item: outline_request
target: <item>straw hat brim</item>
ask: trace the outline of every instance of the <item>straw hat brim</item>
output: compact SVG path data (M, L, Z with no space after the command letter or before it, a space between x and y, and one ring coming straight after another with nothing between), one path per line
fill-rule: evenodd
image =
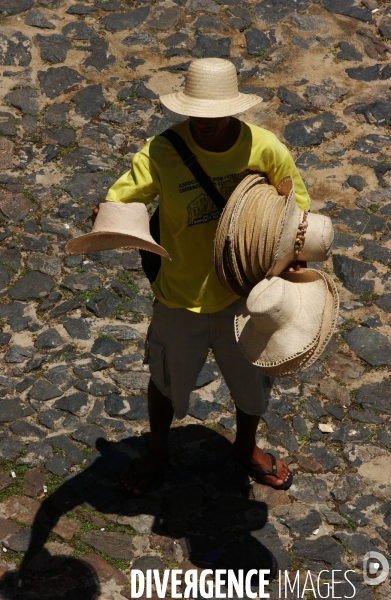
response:
M237 97L225 99L214 100L195 98L187 95L183 92L174 93L160 96L160 100L162 104L175 113L187 116L210 118L215 118L235 115L241 113L262 102L262 98L252 94L245 94L238 92Z
M286 176L278 183L277 188L278 192L286 197L287 200L282 220L280 225L278 237L276 245L276 250L273 259L273 263L266 275L268 277L280 275L290 263L295 260L294 247L295 240L297 235L298 227L302 220L303 212L297 205L295 195L293 180L291 176Z
M243 295L242 289L238 284L233 281L233 276L229 259L228 239L227 241L232 215L237 202L247 190L256 185L260 178L259 174L255 173L244 178L240 184L235 189L229 198L221 214L217 227L214 245L214 260L216 272L220 283L227 290L238 295Z
M336 291L335 286L328 285L325 275L321 272L310 269L304 269L295 273L284 273L283 278L296 284L300 297L300 311L286 324L272 333L263 333L257 330L253 322L244 299L239 305L235 318L235 333L237 341L242 352L251 363L259 367L268 369L282 365L308 353L316 347L321 331L324 326L327 301L331 302L327 295L332 295L332 318L328 321L327 332L323 336L331 335L334 328L338 307L338 303L334 301Z
M309 368L323 353L336 327L336 323L338 315L339 303L339 298L337 289L335 283L327 273L321 272L325 278L329 289L320 334L313 347L303 354L295 358L280 365L272 367L258 368L266 375L275 378L286 376L297 373L300 370Z
M68 242L65 247L65 251L69 254L86 254L99 251L130 247L149 251L164 257L169 258L167 251L155 242L152 237L148 236L144 238L119 233L99 231L80 236Z

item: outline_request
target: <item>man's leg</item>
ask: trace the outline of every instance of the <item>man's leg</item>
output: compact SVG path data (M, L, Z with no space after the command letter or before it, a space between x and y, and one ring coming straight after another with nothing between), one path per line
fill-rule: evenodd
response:
M258 415L250 415L244 412L236 405L236 410L237 430L236 439L233 445L235 453L241 462L247 466L253 468L259 468L271 471L272 466L271 461L271 457L260 449L256 444L256 433L260 418ZM289 475L288 466L283 462L277 459L277 474L278 478L266 475L261 478L266 484L270 484L274 487L279 487L288 479Z
M237 433L233 448L236 455L242 463L251 468L272 471L272 461L270 455L262 451L256 444L256 433L260 418L267 408L271 390L269 378L263 376L260 371L245 358L236 342L234 328L234 317L238 301L212 316L215 322L213 342L213 348L216 360L221 370L236 406L237 424ZM278 488L289 478L288 466L283 461L276 460L277 476L267 475L260 477L264 483Z
M148 407L150 427L150 445L147 453L127 469L121 476L121 480L127 489L137 495L141 494L151 481L154 475L162 469L169 457L168 436L174 413L174 411L171 400L160 392L151 379L148 389Z

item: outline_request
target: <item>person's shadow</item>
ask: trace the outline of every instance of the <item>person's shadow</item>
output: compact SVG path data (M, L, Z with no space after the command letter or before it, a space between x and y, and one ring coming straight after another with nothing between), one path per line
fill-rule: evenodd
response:
M72 477L43 501L33 523L30 544L17 574L6 574L0 582L0 598L5 599L95 600L102 597L98 577L93 562L69 556L51 555L45 546L52 530L63 515L83 504L89 508L113 516L131 517L143 515L152 515L151 533L178 541L183 557L199 568L244 570L244 574L251 569L270 569L272 580L280 567L271 551L262 544L262 531L267 521L267 504L249 499L249 480L243 468L233 458L230 441L213 430L197 425L172 427L171 434L171 462L141 498L134 497L120 483L119 476L129 463L129 455L145 452L145 437L131 437L119 442L108 442L102 438L97 440L96 451L91 454L85 469Z

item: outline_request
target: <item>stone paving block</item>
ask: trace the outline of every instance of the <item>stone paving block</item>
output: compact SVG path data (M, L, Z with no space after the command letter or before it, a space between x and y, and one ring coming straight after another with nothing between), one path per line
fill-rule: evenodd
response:
M30 544L32 539L32 535L30 530L27 529L11 535L5 540L3 540L3 545L7 548L17 552L26 552Z
M128 581L127 577L118 569L117 569L107 562L102 558L92 553L88 554L82 556L82 561L88 565L93 568L97 575L99 582L103 583L107 581L114 580L117 585L126 585Z
M41 506L40 502L31 498L19 496L10 496L6 501L4 505L4 510L7 516L12 519L15 519L27 525L32 525L36 515Z
M132 542L132 536L124 533L103 531L89 531L81 536L82 541L88 544L97 550L115 558L119 558L128 560L132 560L134 554L131 548Z
M72 434L72 438L78 441L82 442L86 444L90 447L95 447L96 443L96 440L102 438L106 439L106 434L103 429L95 425L82 425Z
M35 498L43 493L43 489L46 482L46 475L38 469L30 469L26 474L23 481L23 486L22 490L25 495L30 497Z
M67 472L71 465L70 461L68 461L65 457L60 455L56 455L48 460L45 464L45 468L52 473L58 476L64 476Z
M311 476L303 475L296 475L292 485L288 492L289 496L302 501L310 503L317 503L323 499L327 499L329 495L326 482L319 478L315 478Z
M14 535L20 531L20 527L10 519L0 518L0 540L3 544L10 536Z
M51 436L46 439L47 443L54 447L64 451L69 461L76 464L80 464L84 458L84 454L67 436L63 435L58 435L56 436Z
M39 466L44 463L44 461L52 456L52 450L50 446L44 443L40 442L33 442L26 447L26 453L17 459L16 464L19 465L28 465Z
M35 399L40 401L44 401L51 400L62 395L62 391L54 385L47 381L40 379L33 386L29 391L28 395L30 399Z
M59 568L73 552L73 548L67 544L56 542L47 542L44 546L41 551L37 553L27 565L27 569L30 571L35 571L44 573Z
M341 562L344 554L344 550L342 546L331 537L326 536L322 536L314 540L301 540L294 543L292 549L297 559L309 559L321 561L330 564Z
M73 537L79 531L82 526L81 522L75 519L68 517L60 517L56 525L54 526L52 531L66 541L70 541Z

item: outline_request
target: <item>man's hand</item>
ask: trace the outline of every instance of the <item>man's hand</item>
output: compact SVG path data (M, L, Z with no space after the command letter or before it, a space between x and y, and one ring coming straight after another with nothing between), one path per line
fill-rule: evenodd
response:
M96 206L93 210L91 217L92 223L94 223L97 215L98 215L100 204L101 204L108 201L105 200L96 205Z
M294 261L287 267L285 271L292 272L296 272L300 270L301 268L305 268L307 267L307 263L304 261Z

